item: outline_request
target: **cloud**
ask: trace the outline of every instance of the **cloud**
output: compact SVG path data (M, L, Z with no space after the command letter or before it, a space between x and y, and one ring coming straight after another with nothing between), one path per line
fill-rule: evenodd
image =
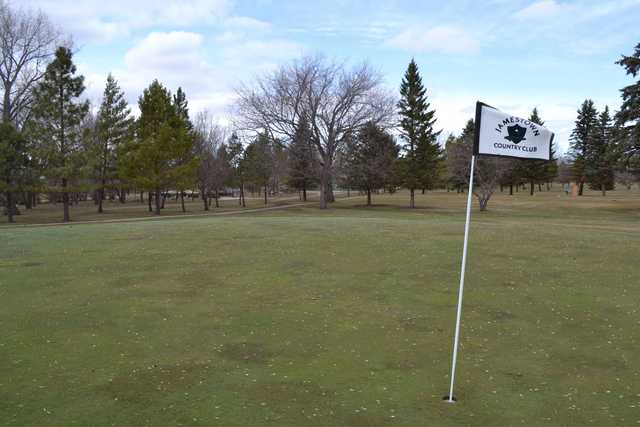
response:
M416 52L430 51L450 54L471 53L478 51L480 43L463 29L453 26L445 26L443 25L430 28L426 30L414 28L406 30L386 41L385 45L391 47Z
M522 9L515 13L515 18L519 20L539 20L552 18L569 13L573 8L571 5L558 3L553 0L540 0Z
M111 71L120 84L133 111L137 113L137 99L154 78L174 93L181 86L187 95L192 115L207 108L213 116L223 120L228 117L230 106L236 97L233 87L237 86L239 80L249 79L254 72L271 69L275 63L292 58L302 52L303 46L283 39L268 39L256 40L244 35L239 38L231 38L217 49L223 59L214 63L207 49L210 41L201 33L185 31L153 31L133 44L125 54L121 66ZM100 102L106 78L106 72L100 72L92 68L89 64L79 63L78 68L80 73L84 74L87 88L86 95L95 105Z
M552 0L539 0L520 10L515 13L514 17L520 21L533 20L557 20L561 17L561 22L565 23L576 20L588 20L600 18L609 15L621 13L627 11L628 9L640 7L640 1L636 0L606 1L599 1L591 4L583 3L563 3Z
M267 29L271 24L248 17L232 15L232 4L230 0L184 0L180 1L134 0L85 0L81 1L73 0L20 0L20 7L43 10L53 21L82 42L106 42L119 38L128 37L135 32L152 28L157 29L184 29L200 26L226 27L250 29Z

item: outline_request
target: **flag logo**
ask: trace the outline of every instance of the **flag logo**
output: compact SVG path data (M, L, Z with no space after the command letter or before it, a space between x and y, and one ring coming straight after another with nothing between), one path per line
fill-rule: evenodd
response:
M476 106L475 135L473 152L477 155L483 155L520 158L525 159L550 160L552 143L554 135L550 130L527 119L514 116L482 103L478 102Z
M526 139L525 137L527 129L517 124L507 127L508 135L503 138L516 144L517 144Z

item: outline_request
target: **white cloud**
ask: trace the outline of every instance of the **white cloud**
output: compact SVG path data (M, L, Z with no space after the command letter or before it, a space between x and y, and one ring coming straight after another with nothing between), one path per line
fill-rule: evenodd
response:
M594 19L613 14L625 12L629 9L640 7L640 1L636 0L600 1L591 4L581 3L564 3L553 0L539 0L520 10L513 14L515 18L522 21L529 20L555 20L566 24L567 22L577 20L587 20Z
M244 36L239 39L232 38L221 46L219 50L224 60L213 63L206 48L208 44L207 38L200 33L183 31L174 31L166 32L154 31L139 40L125 53L122 66L111 70L123 89L134 113L137 112L137 99L153 79L158 79L165 87L174 92L178 87L182 87L188 98L191 114L207 109L218 119L228 121L229 108L237 96L233 90L241 79L250 79L251 73L272 68L275 62L292 58L302 52L302 46L283 39L255 40ZM96 105L100 101L106 78L106 72L98 72L86 63L78 63L79 72L85 75L86 95Z
M562 4L552 0L540 0L516 12L514 16L520 20L535 20L548 19L569 13L573 7L567 4Z
M475 53L479 48L479 44L477 40L461 28L453 26L445 26L443 25L430 28L426 30L414 28L408 29L385 42L385 45L401 49L415 52L430 51L448 53Z

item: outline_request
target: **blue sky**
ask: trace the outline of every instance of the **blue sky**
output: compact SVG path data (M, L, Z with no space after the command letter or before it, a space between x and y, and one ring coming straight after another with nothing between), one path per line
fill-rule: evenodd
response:
M566 149L576 110L585 98L592 98L600 108L608 105L615 110L619 104L619 89L632 81L615 63L622 53L629 53L640 40L640 0L599 1L519 0L456 1L444 2L377 0L278 1L206 0L167 1L21 0L13 5L41 9L73 37L79 69L87 78L87 96L98 103L108 71L120 81L132 105L152 79L157 78L174 91L180 85L186 90L192 112L207 109L223 123L230 122L230 110L237 85L304 54L322 54L331 59L353 63L367 61L384 75L386 85L396 92L408 61L415 57L437 113L437 126L446 133L459 132L467 119L472 117L475 100L481 100L516 115L527 115L533 107L538 107L549 128L556 132L561 151Z

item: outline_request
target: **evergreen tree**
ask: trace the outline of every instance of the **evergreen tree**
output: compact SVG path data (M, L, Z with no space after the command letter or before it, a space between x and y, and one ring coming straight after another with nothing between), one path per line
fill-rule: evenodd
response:
M140 188L154 193L155 199L155 213L159 216L161 207L161 193L167 189L181 186L183 182L193 181L197 165L197 159L191 158L187 161L182 161L192 153L193 141L183 119L178 114L169 92L155 79L139 99L140 116L136 124L136 138L128 143L120 167L121 173Z
M351 141L347 148L348 172L350 176L350 182L367 193L367 206L371 206L371 192L383 188L392 178L393 166L398 157L399 149L391 135L373 123L367 123Z
M234 132L229 139L227 146L227 154L229 163L231 167L231 173L229 178L229 184L234 186L236 185L240 188L239 201L239 205L246 208L245 195L245 169L246 163L244 160L246 156L244 147L237 134Z
M179 121L179 126L186 130L186 138L190 139L192 150L184 152L182 156L176 160L176 166L188 166L198 162L194 142L195 138L194 131L194 127L189 116L188 102L185 93L180 86L173 98L173 106ZM186 212L184 201L184 193L187 188L193 185L196 180L195 174L186 173L181 175L177 178L175 183L180 199L182 212Z
M621 89L622 97L622 105L616 115L616 124L620 130L619 138L622 142L623 146L623 160L627 163L634 163L640 161L640 78L636 82ZM635 78L640 74L640 42L635 47L634 53L630 56L624 56L616 63L625 68L627 73Z
M273 154L271 141L266 133L259 133L255 140L248 144L245 150L243 161L243 168L245 172L246 181L253 185L257 190L263 190L264 200L266 206L268 202L268 185L273 173Z
M437 143L437 138L440 132L435 132L433 127L435 123L435 110L429 110L430 105L427 101L426 90L424 86L415 61L412 59L405 73L400 90L401 98L398 104L398 112L400 116L400 134L406 143L404 149L405 153L402 160L403 185L410 190L410 207L415 208L415 200L414 193L416 188L429 188L436 179L437 164L441 155L441 151Z
M78 177L85 163L83 157L81 135L81 124L90 107L88 101L81 102L79 98L85 89L83 76L76 76L76 67L73 63L71 49L64 47L59 47L56 51L54 60L47 66L44 77L35 90L35 107L33 113L33 124L39 139L39 150L42 157L46 159L47 167L46 173L49 178L60 182L63 200L64 212L63 221L70 222L69 205L69 185L71 180Z
M303 201L307 201L307 190L313 185L317 184L318 170L318 166L313 144L311 140L311 132L306 120L302 119L299 123L296 129L296 133L288 148L289 158L289 169L288 184L293 188L302 192L302 197Z
M599 116L597 124L596 134L587 147L585 158L585 174L592 189L600 189L604 197L606 194L606 190L610 190L614 188L614 178L616 154L615 146L613 142L613 134L612 120L607 106Z
M96 170L99 187L97 192L99 213L103 213L103 204L107 183L117 178L117 153L131 137L133 119L129 116L131 112L125 99L124 94L114 77L109 73L107 80L100 109L98 113L96 128L96 136L97 144L93 145L95 151L91 157Z
M543 172L544 181L548 184L553 182L558 175L558 160L556 156L556 145L552 140L551 144L550 157L549 161L545 162L544 173Z
M546 167L547 161L543 160L516 160L516 176L523 180L524 182L528 182L530 186L530 195L534 195L534 185L544 181L546 177ZM540 117L537 108L534 108L529 118L529 121L541 126L545 124Z
M583 102L581 107L578 111L578 116L570 140L570 154L573 162L572 166L573 176L579 186L579 196L583 195L584 184L586 180L586 159L588 148L596 136L598 127L598 114L596 109L592 100L588 99Z
M14 222L13 218L16 213L14 198L14 192L18 190L21 179L28 164L27 145L26 140L22 134L16 130L12 123L3 121L0 125L0 192L4 192L5 196L6 215L9 223Z

